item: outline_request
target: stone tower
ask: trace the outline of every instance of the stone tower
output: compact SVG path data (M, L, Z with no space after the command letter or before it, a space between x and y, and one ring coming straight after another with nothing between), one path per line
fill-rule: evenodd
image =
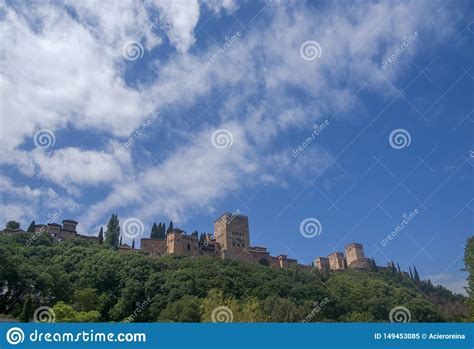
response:
M347 265L350 266L352 262L365 259L365 253L364 255L363 245L359 243L353 243L345 246L345 250Z
M244 251L249 249L250 243L248 217L237 213L225 213L214 222L214 235L217 243L219 243L224 257L228 256L237 255Z
M329 260L330 270L342 270L346 269L345 263L344 256L341 252L335 252L331 254L330 254L328 258Z

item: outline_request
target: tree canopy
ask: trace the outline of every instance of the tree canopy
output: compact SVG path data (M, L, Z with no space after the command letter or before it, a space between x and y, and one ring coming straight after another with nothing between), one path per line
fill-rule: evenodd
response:
M284 322L319 321L323 322L346 321L365 321L388 322L390 309L396 306L405 306L410 310L412 321L460 321L467 318L465 297L423 280L418 284L403 274L389 270L369 271L352 270L324 273L295 266L283 269L272 268L258 263L253 264L202 256L194 258L166 256L159 257L123 252L115 249L113 243L96 244L86 241L77 240L54 243L51 237L43 234L30 246L25 244L32 234L0 235L0 288L9 285L0 297L0 312L25 321L32 316L31 312L39 306L53 307L57 321L123 321L140 322L173 321L185 322L212 321L213 311L219 306L230 308L232 321L261 321ZM472 241L466 257L467 264L472 272ZM115 216L107 228L107 232L117 232ZM26 302L11 302L22 297Z

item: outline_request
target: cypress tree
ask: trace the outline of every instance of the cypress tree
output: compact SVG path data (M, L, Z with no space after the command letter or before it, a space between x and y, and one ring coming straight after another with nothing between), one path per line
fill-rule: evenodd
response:
M122 244L122 236L120 236L119 245L120 247Z
M172 232L174 228L173 227L173 221L170 221L170 222L167 232L168 233Z
M164 228L164 223L159 222L161 223L158 226L157 233L157 237L160 239L164 239L166 236Z
M27 229L27 232L32 232L30 233L34 232L35 226L35 220L33 220L30 224Z
M151 231L150 238L158 238L158 234L159 232L158 227L155 221L152 226Z
M163 223L162 228L162 233L165 238L166 235L166 225L167 224Z
M99 244L103 244L104 240L103 226L102 228L101 226L98 236L98 240Z
M420 278L416 268L414 265L414 278L416 282L420 282Z
M413 280L413 276L412 271L410 266L409 269L409 275L411 280Z
M135 241L133 238L132 243L132 244L131 248L134 249L135 249Z
M390 268L392 273L395 273L396 271L396 269L393 261L391 261L390 264Z
M110 245L114 247L118 247L120 235L120 226L118 216L117 214L112 214L112 215L107 225L107 229L106 233L105 242Z
M377 271L377 266L375 261L374 258L371 258L371 266L374 271Z
M399 273L401 273L401 269L400 268L399 263L397 263L397 268Z

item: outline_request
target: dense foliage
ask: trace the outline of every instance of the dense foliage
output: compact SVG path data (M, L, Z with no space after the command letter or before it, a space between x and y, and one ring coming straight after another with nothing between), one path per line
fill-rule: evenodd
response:
M411 311L411 321L462 321L464 297L424 281L418 282L392 269L384 271L361 271L351 270L325 274L299 267L279 269L260 264L251 264L213 258L157 257L146 256L139 253L118 251L111 246L80 241L53 243L49 236L25 233L0 237L0 313L25 321L32 318L32 312L39 306L53 307L57 321L123 321L138 322L169 321L188 322L211 321L215 307L225 306L232 311L232 321L270 321L274 322L329 321L363 322L368 321L387 322L391 308L404 305ZM442 302L452 304L457 306L443 307Z
M468 279L467 291L469 296L468 300L469 310L469 321L474 322L474 237L470 237L467 242L464 255L464 259L466 270L469 274Z

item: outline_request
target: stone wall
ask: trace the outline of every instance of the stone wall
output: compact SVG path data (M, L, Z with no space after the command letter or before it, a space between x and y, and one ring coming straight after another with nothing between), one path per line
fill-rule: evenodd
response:
M144 238L140 240L140 252L147 254L154 255L164 255L167 253L166 244L166 240L164 239L148 238Z

